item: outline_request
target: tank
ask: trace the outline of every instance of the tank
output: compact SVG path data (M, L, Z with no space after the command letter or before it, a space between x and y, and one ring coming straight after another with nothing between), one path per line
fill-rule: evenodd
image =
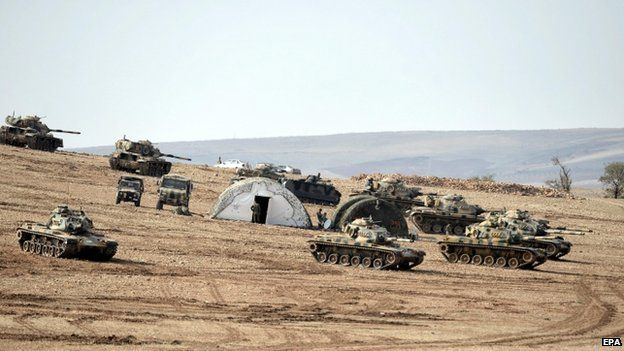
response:
M320 235L314 239L308 241L310 252L317 261L323 263L339 264L347 266L371 268L391 270L408 270L422 263L426 252L401 247L386 229L378 225L369 217L357 219L343 228L343 232Z
M75 134L80 134L80 132L57 129L51 129L41 121L41 117L37 116L20 116L16 117L13 113L5 118L6 125L0 127L0 144L4 144L21 147L27 147L31 149L53 152L63 146L63 140L53 136L52 132Z
M591 233L593 230L583 229L575 229L563 227L551 227L548 220L534 218L526 211L517 209L507 211L501 214L498 220L506 225L515 226L520 230L524 232L528 235L539 236L549 236L558 234L577 235L583 235L586 233Z
M354 192L349 195L351 197L364 195L368 195L391 203L400 210L405 212L414 206L420 206L424 205L423 201L418 197L424 194L419 187L412 187L408 186L402 181L394 178L386 177L375 184L371 178L368 179L364 189Z
M284 176L275 172L273 167L266 165L258 165L255 169L239 168L236 171L236 176L231 179L229 184L232 184L238 181L252 177L259 177L272 179L277 181L281 183L284 179Z
M137 142L129 140L125 138L116 141L115 145L116 149L110 156L109 161L110 167L115 170L120 170L132 173L137 173L142 175L160 177L170 172L172 163L161 158L166 157L190 161L192 159L173 155L161 153L159 149L152 144L149 140L142 140Z
M283 185L303 202L325 205L336 206L340 201L341 197L341 193L334 187L330 181L321 179L320 174L316 175L309 175L304 179L287 179Z
M499 233L504 231L509 232L520 237L520 243L522 246L543 249L549 259L558 259L568 254L571 250L572 244L560 236L535 236L530 226L523 227L521 222L509 222L505 214L490 213L483 222L471 225L466 228L466 235L476 237L483 233Z
M523 268L527 269L534 268L542 264L547 260L547 256L544 250L532 247L527 247L523 242L522 236L516 233L509 231L489 231L473 231L467 232L466 236L447 235L445 239L438 242L442 255L451 263L459 263L490 266L515 269L518 268Z
M28 222L21 225L17 230L18 244L23 251L38 255L60 258L84 258L92 260L104 261L109 260L115 255L118 245L116 241L106 238L101 234L94 231L91 219L81 210L72 209L65 205L61 205L53 210L47 224Z
M482 222L485 218L482 214L486 211L479 206L467 203L462 195L454 194L452 195L438 196L428 195L424 198L424 202L422 206L415 206L409 212L409 216L410 220L420 232L432 234L442 234L446 232L450 234L459 235L463 235L465 231L466 226L476 223Z

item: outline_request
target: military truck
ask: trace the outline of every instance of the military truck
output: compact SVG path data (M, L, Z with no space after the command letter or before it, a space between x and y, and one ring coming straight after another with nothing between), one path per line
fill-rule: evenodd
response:
M7 125L0 127L0 144L4 144L21 147L27 147L31 149L53 152L57 149L63 146L63 140L59 138L54 137L51 132L67 133L72 134L80 134L80 132L57 129L51 129L41 121L41 117L37 116L17 116L13 115L6 116L5 121Z
M133 202L137 208L140 206L142 195L144 188L143 179L138 177L128 176L122 176L118 181L116 200L116 205L123 201L124 202Z
M317 175L309 175L304 179L287 179L283 185L303 202L325 205L336 205L340 202L341 194L333 185L329 180L322 179L320 173Z
M126 171L132 173L137 173L141 175L160 177L170 172L172 164L161 158L166 157L190 161L192 159L173 155L161 153L159 149L152 144L149 140L141 140L137 142L126 139L125 137L116 141L115 146L116 148L109 158L110 169Z
M65 205L59 205L51 214L47 224L28 222L21 225L17 230L17 238L20 248L25 252L37 255L60 258L83 258L102 261L109 260L115 255L118 245L116 241L106 238L101 234L94 231L92 221L83 210L72 209Z
M171 175L163 175L159 182L158 197L156 208L159 210L163 209L163 205L182 207L188 210L190 198L193 187L192 181L189 179L179 175Z
M482 222L485 218L482 214L486 211L479 206L467 203L462 195L454 194L452 195L438 196L428 195L424 198L423 205L413 207L409 212L410 221L414 224L419 231L424 233L443 234L445 231L450 234L459 235L463 235L467 226L474 223Z
M370 217L358 219L344 226L342 233L334 233L321 235L312 240L308 240L310 253L318 262L323 263L339 264L347 266L381 269L408 270L422 263L425 255L424 251L401 247L393 236L384 228L378 225Z

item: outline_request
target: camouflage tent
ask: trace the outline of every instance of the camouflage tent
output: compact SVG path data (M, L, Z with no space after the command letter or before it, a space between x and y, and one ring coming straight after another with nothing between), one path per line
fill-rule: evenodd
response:
M311 222L308 213L298 198L280 183L270 179L257 177L245 179L235 183L226 189L219 197L211 212L210 218L247 221L252 221L252 212L251 207L256 203L261 207L261 223L303 228L311 227Z

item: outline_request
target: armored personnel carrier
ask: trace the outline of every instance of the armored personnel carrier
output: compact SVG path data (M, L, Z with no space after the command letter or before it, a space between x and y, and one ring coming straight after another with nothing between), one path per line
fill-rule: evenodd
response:
M166 203L166 205L182 207L179 212L187 213L191 194L193 187L192 181L189 179L182 176L171 174L173 175L166 175L161 178L159 182L158 197L156 208L160 211Z
M416 206L411 209L409 213L409 218L419 231L426 233L443 234L446 229L448 233L456 235L463 235L467 226L474 223L482 222L486 218L480 214L486 211L479 206L467 203L462 195L452 194L454 195L439 196L435 197L431 195L426 196L423 206Z
M506 226L518 228L518 230L526 233L526 235L541 236L547 236L560 234L577 235L583 235L586 233L591 233L593 230L581 229L574 229L563 227L550 227L549 221L542 219L536 219L531 216L528 211L524 211L517 209L507 211L504 213L499 215L498 221Z
M330 181L321 179L320 173L317 175L309 175L304 179L287 179L283 185L303 202L325 205L337 205L340 201L341 197L341 193L334 187Z
M447 235L445 239L438 242L441 252L448 262L492 266L501 268L505 267L513 269L520 268L533 268L542 264L547 260L546 253L542 249L525 246L521 235L510 231L489 231L471 231L465 236L453 236Z
M169 173L171 169L171 163L161 158L166 157L190 161L191 159L163 153L148 140L142 140L137 142L129 140L125 138L116 141L115 145L116 149L109 158L110 169L126 171L132 173L137 173L143 175L159 177Z
M116 198L116 205L123 201L124 202L133 202L137 208L140 206L143 190L144 192L144 187L142 178L130 176L122 176L118 181L117 193Z
M366 268L402 270L408 270L424 261L425 252L401 247L386 229L375 224L371 218L361 218L354 221L343 228L343 233L336 233L321 235L312 240L308 241L311 254L318 262L344 265L357 267L361 265Z
M65 205L60 205L52 212L47 225L29 222L23 224L17 230L18 243L24 252L45 256L61 258L72 258L76 257L102 261L109 260L115 255L118 245L116 241L109 239L94 231L91 219L81 210L72 209Z
M519 244L523 246L528 247L543 249L549 259L557 259L562 257L570 252L572 244L561 236L539 236L541 237L534 236L532 230L524 229L516 223L512 222L507 222L504 215L496 213L490 213L483 222L471 225L466 228L466 236L476 237L484 233L496 233L507 232L520 237Z
M51 129L41 121L41 117L35 116L21 116L15 117L14 114L6 117L5 121L7 125L0 127L0 144L4 144L22 147L27 147L31 149L53 152L58 148L63 147L63 140L59 138L54 137L51 132L67 133L72 134L80 134L80 132L57 129Z

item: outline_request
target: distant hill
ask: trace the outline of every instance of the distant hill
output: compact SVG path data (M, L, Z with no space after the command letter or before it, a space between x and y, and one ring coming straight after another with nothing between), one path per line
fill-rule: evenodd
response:
M543 184L544 180L556 177L559 172L549 163L552 157L557 156L572 169L573 180L577 185L595 186L606 162L624 161L624 129L563 129L555 130L499 131L422 131L358 133L318 136L214 140L158 143L162 152L193 158L193 163L214 164L220 155L222 159L235 158L252 163L269 162L292 165L300 168L306 173L321 172L327 176L342 177L371 172L413 174L458 177L464 178L489 174L494 174L496 180L532 184ZM76 151L107 155L113 151L113 140L110 146L105 146L74 149Z

